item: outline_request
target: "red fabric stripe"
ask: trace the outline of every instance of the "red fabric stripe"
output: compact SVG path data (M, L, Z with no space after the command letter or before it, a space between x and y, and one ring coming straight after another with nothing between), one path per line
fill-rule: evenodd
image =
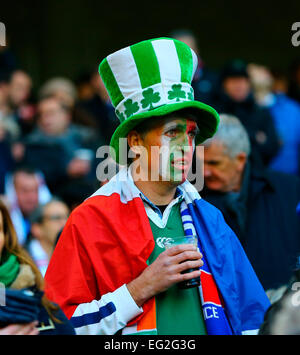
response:
M203 302L211 302L221 306L221 303L218 292L217 287L213 278L211 274L208 274L204 272L201 272L201 277L200 275L202 287Z
M115 193L110 196L96 196L88 199L83 204L73 211L64 229L53 254L45 276L46 286L46 293L49 298L59 304L67 316L70 318L79 304L90 302L95 299L100 299L102 295L113 291L125 283L128 283L138 276L147 266L146 262L154 247L152 231L141 198L135 198L127 203L121 203L119 194ZM145 304L143 308L145 313L150 305Z

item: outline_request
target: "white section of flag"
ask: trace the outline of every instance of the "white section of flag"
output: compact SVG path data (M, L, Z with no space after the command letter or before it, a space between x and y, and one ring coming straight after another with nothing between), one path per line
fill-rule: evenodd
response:
M192 79L194 75L198 65L198 59L196 53L192 50L191 50L193 61L193 68Z
M107 59L109 65L113 73L121 92L125 98L131 95L135 92L142 90L140 80L135 62L130 47L127 47L119 51L108 56ZM127 74L130 73L130 76Z
M174 41L165 39L158 40L152 41L152 43L159 65L161 80L165 85L171 85L177 82L181 82L181 70L179 61Z

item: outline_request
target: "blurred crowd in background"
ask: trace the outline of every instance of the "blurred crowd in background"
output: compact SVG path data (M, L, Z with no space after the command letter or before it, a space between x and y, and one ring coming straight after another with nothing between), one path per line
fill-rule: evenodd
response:
M228 120L230 126L234 126L234 119L238 119L250 141L250 150L236 145L245 138L233 134L230 127L205 146L204 176L205 180L204 197L221 209L227 222L237 234L265 289L271 291L289 282L293 269L297 269L297 257L300 253L299 218L296 211L300 196L300 57L280 72L259 63L247 63L241 58L234 58L218 70L212 70L209 64L203 61L197 38L189 30L177 30L169 35L188 44L197 53L199 62L192 84L196 99L212 106ZM86 72L74 80L64 77L53 77L37 88L31 77L8 47L0 47L0 195L9 210L21 245L27 249L44 276L55 245L71 211L105 183L97 180L96 169L100 161L96 157L97 148L109 144L111 136L119 122L97 70Z

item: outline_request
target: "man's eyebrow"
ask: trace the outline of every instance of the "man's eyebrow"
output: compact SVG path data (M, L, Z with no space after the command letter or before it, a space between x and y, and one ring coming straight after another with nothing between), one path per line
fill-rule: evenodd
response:
M183 124L178 123L174 122L170 122L172 123L168 123L165 127L165 130L175 129L180 128L184 128L184 130L186 126Z
M204 160L204 162L207 164L213 164L213 165L221 163L220 162L220 160L212 159L208 160Z
M185 130L187 129L187 125L182 123L170 122L170 123L166 125L165 129L167 130L174 129L178 129ZM200 131L199 129L197 125L197 123L195 126L189 127L189 131L194 131L197 135Z

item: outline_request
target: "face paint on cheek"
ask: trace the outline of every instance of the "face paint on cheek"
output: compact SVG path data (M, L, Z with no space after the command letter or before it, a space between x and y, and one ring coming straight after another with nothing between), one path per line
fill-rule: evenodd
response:
M186 165L190 166L192 162L193 154L195 150L195 135L197 128L197 124L193 121L188 121L183 125L182 126L182 132L180 140L178 140L178 145L177 150L182 152L183 155L182 158L184 161L185 165Z
M166 181L170 180L170 175L171 157L170 152L171 154L171 140L170 138L163 135L161 136L160 157L159 172L162 179Z
M191 138L190 133L195 132L197 132L197 124L193 121L187 121L186 130L186 135L188 138L188 145L190 149L189 150L189 151L192 156L195 150L195 138L194 136L192 137Z
M160 146L159 163L159 174L164 181L174 181L181 182L185 180L192 163L192 159L195 148L195 140L191 132L195 132L197 128L196 123L193 121L181 122L177 122L175 126L173 122L165 125L160 132L157 132L158 144ZM170 133L173 129L177 133Z
M181 182L185 179L187 174L186 170L188 170L186 164L186 160L189 155L193 153L193 147L192 149L179 139L174 139L163 135L161 138L160 159L160 174L163 180L166 181Z
M153 181L169 181L170 179L169 169L170 163L170 144L171 138L166 136L164 133L167 128L164 126L152 131L148 136L149 143L150 149L149 153L150 155L148 159L148 169L150 173L150 179Z

